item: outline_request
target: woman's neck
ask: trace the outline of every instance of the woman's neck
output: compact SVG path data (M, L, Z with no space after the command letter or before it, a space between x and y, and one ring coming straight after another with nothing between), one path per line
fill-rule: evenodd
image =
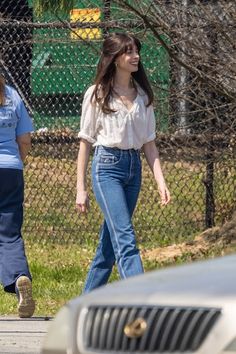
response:
M127 90L131 88L133 88L132 78L131 75L125 75L119 74L121 75L116 75L114 79L114 87L118 87L122 89Z

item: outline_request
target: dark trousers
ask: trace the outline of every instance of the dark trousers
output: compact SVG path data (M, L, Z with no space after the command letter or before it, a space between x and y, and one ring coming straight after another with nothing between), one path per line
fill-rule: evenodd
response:
M25 251L24 244L21 233L21 229L23 221L23 211L24 189L23 171L15 169L8 169L2 168L0 171L0 280L6 292L15 293L15 283L18 277L22 275L26 275L31 279Z

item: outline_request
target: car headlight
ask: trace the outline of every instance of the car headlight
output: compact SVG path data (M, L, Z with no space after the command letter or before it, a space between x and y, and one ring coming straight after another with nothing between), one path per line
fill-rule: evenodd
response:
M41 353L44 354L68 354L68 350L69 344L68 346L69 332L69 309L67 306L63 306L56 316L52 323L50 327L44 341Z

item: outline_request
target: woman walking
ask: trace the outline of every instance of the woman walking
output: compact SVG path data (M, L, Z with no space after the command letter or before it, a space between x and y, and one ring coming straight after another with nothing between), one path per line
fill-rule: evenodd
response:
M30 317L34 314L35 304L32 295L31 275L29 269L24 248L24 244L21 233L23 218L24 180L23 179L23 162L30 148L31 142L30 133L33 129L32 122L27 112L23 102L17 92L12 87L5 85L4 78L0 75L0 280L6 292L16 294L18 298L18 309L19 317Z
M99 242L96 253L88 274L84 289L85 293L107 283L114 264L117 263L119 273L121 278L125 278L139 274L143 272L143 267L136 241L135 234L131 219L136 205L141 185L141 170L140 149L143 149L146 159L153 173L158 186L162 204L167 204L170 200L170 195L163 176L158 153L155 143L155 118L152 104L153 100L153 93L140 59L141 44L137 38L132 35L123 33L113 33L104 40L101 57L98 64L95 84L86 91L82 105L81 128L79 133L80 143L77 166L77 193L76 204L79 211L85 214L89 207L89 199L87 191L86 180L87 169L91 146L96 146L92 166L92 177L93 189L98 203L104 215L104 222L101 228Z

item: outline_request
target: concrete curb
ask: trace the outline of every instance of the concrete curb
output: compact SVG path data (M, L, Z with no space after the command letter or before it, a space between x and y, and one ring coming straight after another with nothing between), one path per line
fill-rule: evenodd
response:
M52 320L52 318L46 317L34 317L27 319L21 319L17 317L9 316L0 316L0 354L40 354L41 347L45 336Z

